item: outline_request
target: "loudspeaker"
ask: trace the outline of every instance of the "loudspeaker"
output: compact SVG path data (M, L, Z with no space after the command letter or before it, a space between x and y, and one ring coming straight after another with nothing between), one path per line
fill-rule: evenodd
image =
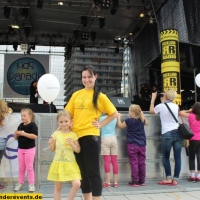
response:
M26 108L28 104L26 103L11 102L7 102L8 107L10 107L13 111L14 112L21 112L21 109Z
M129 106L130 108L131 103L130 99L127 97L109 97L111 102L113 103L117 110L118 111L129 111Z
M29 108L35 113L57 113L57 109L56 109L55 105L51 104L42 104L26 103L11 102L7 102L8 106L8 107L12 108L13 112L21 112L21 109L25 108Z

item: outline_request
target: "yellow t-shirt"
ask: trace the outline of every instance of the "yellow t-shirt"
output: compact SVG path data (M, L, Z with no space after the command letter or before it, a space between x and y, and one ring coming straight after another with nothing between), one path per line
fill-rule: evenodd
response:
M92 135L99 136L100 134L100 130L92 125L92 121L97 120L99 120L100 116L101 116L102 112L109 114L107 115L111 115L117 110L114 106L110 101L106 95L100 92L99 96L98 97L97 105L98 109L94 108L93 102L92 102L94 90L90 90L82 89L73 94L66 107L64 108L67 110L73 115L74 119L72 130L77 133L77 134L79 138L88 135Z
M56 147L54 159L53 161L66 162L73 162L75 161L75 157L74 152L71 146L65 143L67 138L71 138L74 142L77 140L78 140L77 134L73 132L72 131L66 134L65 134L60 131L55 131L52 135L53 138L56 142Z

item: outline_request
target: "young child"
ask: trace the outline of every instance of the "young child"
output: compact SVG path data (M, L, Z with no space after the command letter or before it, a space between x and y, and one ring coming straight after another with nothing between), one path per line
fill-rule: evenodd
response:
M73 121L71 116L69 112L65 110L63 110L58 112L57 119L59 127L52 135L48 142L50 146L50 150L53 151L55 150L55 156L53 161L50 166L47 179L55 182L54 193L54 199L57 200L61 199L62 182L71 181L72 185L72 187L69 193L67 200L73 200L75 197L80 187L80 178L81 180L80 170L76 162L74 152L79 153L80 151L80 147L76 133L71 131Z
M141 106L135 105L137 104L132 104L129 108L129 114L130 118L126 119L122 124L120 117L121 119L121 114L118 114L118 126L119 128L123 128L127 127L127 135L126 139L127 147L127 151L131 168L131 173L132 181L128 184L133 187L137 187L138 185L145 186L146 166L145 162L146 158L146 138L144 129L144 125L148 125L149 122L145 119L142 111L140 107Z
M0 100L0 163L1 165L1 161L3 157L6 146L7 132L8 120L9 116L12 112L12 109L8 107L6 102L4 100ZM3 189L4 187L4 186L0 184L0 189Z
M36 149L35 144L35 139L37 138L38 132L38 128L34 121L35 120L35 116L32 110L28 108L25 108L21 110L21 118L22 122L19 126L17 130L14 134L14 138L19 141L18 142L18 153L19 173L18 182L15 187L13 191L18 191L22 189L24 182L25 177L25 173L27 170L29 187L29 192L33 192L35 191L35 187L34 185L35 181L34 168L33 166Z
M113 169L113 179L114 177L113 187L118 187L118 162L117 164L118 147L117 140L115 130L117 122L117 121L116 117L115 119L105 126L101 128L101 155L103 155L104 163L104 168L106 176L106 180L103 184L103 187L110 187L110 162L112 163ZM103 115L105 116L100 117L100 122L104 120L107 116L108 115Z
M200 182L200 102L196 102L192 107L192 109L187 110L183 110L179 112L179 115L184 117L188 118L189 126L194 135L189 141L189 168L191 173L189 178L188 180L192 182ZM195 177L195 174L195 158L197 161L197 173Z

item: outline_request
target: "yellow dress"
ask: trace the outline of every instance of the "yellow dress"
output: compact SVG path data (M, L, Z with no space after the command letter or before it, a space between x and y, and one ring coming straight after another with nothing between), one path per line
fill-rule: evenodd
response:
M66 181L70 181L78 179L81 180L81 177L80 170L77 163L76 162L74 152L71 146L67 144L66 143L66 138L72 138L73 141L76 141L78 138L75 132L70 132L66 134L65 134L60 131L57 131L52 134L53 139L56 141L56 145L55 154L53 161L50 166L48 174L47 180L62 182Z

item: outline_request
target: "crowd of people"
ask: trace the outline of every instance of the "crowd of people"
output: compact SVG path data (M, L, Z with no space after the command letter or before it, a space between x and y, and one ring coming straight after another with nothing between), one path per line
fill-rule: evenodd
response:
M160 94L160 89L157 85L153 84L151 88L147 83L142 83L141 85L140 83L140 88L139 95L135 95L134 94L132 103L134 104L138 104L141 108L144 111L148 111L149 109L151 98L152 93L155 93ZM161 103L160 98L160 96L158 95L155 100L155 105L159 105L157 104Z
M84 200L100 200L102 193L102 187L118 187L118 165L117 161L118 147L115 130L117 125L120 128L126 128L126 148L129 160L131 172L131 179L128 184L133 187L145 186L146 170L146 138L144 126L150 124L144 116L142 109L139 105L133 104L129 107L129 117L122 122L121 115L116 109L107 96L100 92L96 86L97 74L92 66L87 66L81 71L82 81L84 88L73 93L72 97L66 105L64 110L59 111L57 115L58 128L50 137L48 143L51 151L55 151L55 156L50 166L47 179L54 182L54 199L59 200L61 197L62 184L67 181L71 182L72 187L68 195L68 200L73 200L80 187L83 194ZM161 185L177 185L181 168L181 150L183 141L178 132L178 125L167 108L169 107L177 119L181 116L188 118L190 127L194 135L190 140L189 153L189 166L191 173L188 181L200 181L200 102L195 103L191 109L179 111L179 107L172 102L176 97L177 93L172 90L165 91L160 99L161 103L156 104L157 94L156 88L155 91L147 96L150 100L149 110L151 114L159 114L161 122L161 127L162 159L166 178L157 183ZM34 114L30 108L21 109L21 123L14 134L14 138L18 141L18 150L19 172L18 182L14 188L14 191L20 191L23 186L25 178L25 172L27 171L29 187L29 192L35 192L34 166L33 168L35 153L35 141L38 135L38 128L34 121ZM4 101L0 101L0 158L2 158L6 143L6 127L9 122L8 115L12 112ZM103 157L105 176L105 181L102 183L100 172L100 153ZM170 152L172 148L174 152L175 168L172 176L170 162ZM110 164L112 162L113 174L113 182L111 185ZM197 174L195 174L195 154L197 158ZM146 92L145 85L142 89L141 95ZM0 184L0 189L4 187Z

